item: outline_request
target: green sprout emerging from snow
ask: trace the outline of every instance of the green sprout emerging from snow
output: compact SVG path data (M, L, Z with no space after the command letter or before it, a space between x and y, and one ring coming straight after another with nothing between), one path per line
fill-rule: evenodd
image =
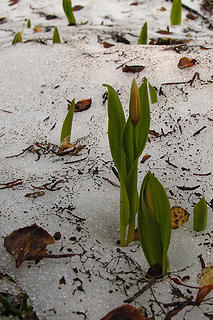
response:
M149 133L150 119L149 92L146 78L143 82L139 89L135 79L133 79L131 88L129 108L129 117L126 121L121 103L116 91L109 85L105 85L108 89L108 135L111 153L113 160L118 171L120 182L120 245L124 246L134 240L135 226L135 219L138 209L137 173L138 167L138 160L145 147ZM149 88L153 88L150 92L151 101L156 103L156 93L154 88L149 84ZM127 241L126 238L126 234L128 228Z
M205 197L201 197L203 198L194 206L193 213L193 230L199 232L205 230L207 225L207 215L208 211L206 202Z
M168 258L167 253L169 246L171 234L171 211L169 201L165 191L162 185L154 175L149 171L145 177L142 184L141 189L139 204L138 219L138 227L141 245L145 256L151 268L156 265L161 268L163 276L169 269L169 262Z
M141 30L141 32L138 40L138 44L147 44L147 22L145 22L142 27Z
M21 31L17 33L14 38L12 42L12 45L19 42L22 42L22 31Z
M60 36L57 28L55 25L53 33L53 43L61 43Z

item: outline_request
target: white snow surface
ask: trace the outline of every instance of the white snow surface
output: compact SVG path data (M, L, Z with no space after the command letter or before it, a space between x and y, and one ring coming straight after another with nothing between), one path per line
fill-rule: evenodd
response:
M187 37L183 30L197 28L196 32L190 31L193 39L184 52L178 53L170 46L136 45L138 35L143 21L148 21L150 37L157 37L155 31L169 26L169 11L172 4L168 1L141 1L139 6L130 6L131 1L73 1L73 5L83 5L84 9L75 13L78 27L69 27L60 4L56 1L20 1L14 6L9 6L6 1L0 1L0 15L8 20L0 26L0 75L1 93L0 116L0 170L1 184L20 179L23 183L13 188L0 189L0 272L12 277L21 289L27 293L40 320L100 319L112 309L123 304L125 299L134 295L143 285L148 265L138 241L123 249L116 243L119 238L119 188L109 182L119 183L112 171L113 163L109 148L107 132L108 128L107 102L102 98L107 89L102 84L109 84L117 90L127 116L131 82L134 76L139 86L145 76L160 94L157 103L151 106L151 130L164 134L158 138L151 135L143 154L148 153L151 157L144 163L139 163L139 189L145 173L150 169L166 188L171 204L183 207L190 213L189 221L179 229L173 230L169 250L170 268L175 276L190 276L187 284L197 286L197 276L202 269L198 257L201 253L206 264L212 261L213 230L212 197L213 186L212 175L213 98L212 67L213 54L211 33L200 18L200 24L193 21L183 21L182 26L170 28L182 39ZM63 237L47 248L54 254L76 252L73 258L44 259L39 262L25 262L16 269L13 257L9 255L4 247L4 238L14 230L35 223L54 235L58 230ZM74 114L71 141L86 146L76 155L59 156L50 151L59 143L62 124L67 112L67 100L92 98L92 105L88 110ZM147 290L131 303L137 307L144 306L151 317L150 299L172 303L171 280L167 278L153 286L153 291ZM208 205L208 228L199 234L192 231L193 207L204 194ZM187 307L173 319L207 319L204 313L212 313L212 306L206 303L198 307ZM37 191L36 187L57 182L59 189L55 191L44 190L46 195L33 199L24 195ZM132 45L115 43L110 37L110 31L123 32ZM38 33L23 27L29 17L33 25L51 26L51 31ZM184 56L198 60L195 66L181 70L177 67L179 59ZM123 64L146 66L143 71L134 75L121 72ZM51 44L52 30L54 25L58 26L62 40L62 44ZM24 28L22 44L10 45L15 33ZM157 319L164 319L165 315L156 303L152 305ZM116 45L106 50L97 40L97 36ZM20 153L30 146L40 150L40 157L34 152L27 151L17 157L6 158ZM49 21L37 12L56 15L60 18ZM185 1L185 3L198 10L200 1ZM200 74L193 83L189 83L195 73ZM194 190L179 190L183 187L198 187ZM27 40L42 39L43 44ZM60 284L61 277L65 278L66 284ZM158 11L163 6L167 8L165 12ZM181 287L182 291L187 295L187 288ZM195 298L197 290L191 289ZM209 49L204 51L200 45ZM87 21L86 25L79 24Z

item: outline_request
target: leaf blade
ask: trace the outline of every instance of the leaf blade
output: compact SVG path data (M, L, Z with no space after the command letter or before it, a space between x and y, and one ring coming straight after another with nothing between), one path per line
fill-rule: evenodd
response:
M70 141L72 125L73 116L74 112L75 104L75 99L73 99L70 105L70 108L65 119L63 123L61 132L60 143L62 143L68 136L69 138L67 142L69 142Z

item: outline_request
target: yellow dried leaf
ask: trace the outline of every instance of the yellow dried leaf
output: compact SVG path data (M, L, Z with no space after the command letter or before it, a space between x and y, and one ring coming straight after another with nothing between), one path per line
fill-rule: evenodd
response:
M171 228L174 229L179 228L179 227L187 222L189 218L189 213L183 208L179 206L173 206L171 209Z
M200 287L209 286L209 285L213 285L213 263L208 263L207 268L206 266L198 276L198 282Z
M36 25L33 30L35 31L33 32L42 32L42 28L40 26Z

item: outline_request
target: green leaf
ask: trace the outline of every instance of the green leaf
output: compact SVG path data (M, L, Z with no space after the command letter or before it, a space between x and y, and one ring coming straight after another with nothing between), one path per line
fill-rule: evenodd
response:
M139 46L141 44L147 44L147 22L145 22L142 27L141 30L140 36L139 37L138 42Z
M149 84L149 91L152 105L153 104L158 102L157 96L157 93L154 87L149 83L148 86Z
M71 0L63 0L63 9L67 18L68 21L70 25L76 25L76 21L74 16L72 7Z
M182 7L182 5L181 0L173 0L173 3L170 16L171 25L180 25L181 23Z
M171 213L169 201L165 191L161 183L149 171L145 177L142 184L139 203L138 220L138 227L140 238L141 243L145 256L150 266L152 266L157 263L162 267L163 275L167 272L169 268L169 263L167 253L170 241L171 233Z
M122 165L121 156L122 150L121 146L122 146L123 133L126 121L125 122L125 118L122 106L120 100L116 91L109 85L104 84L108 89L108 135L110 147L111 152L114 163L118 170L119 175L122 169Z
M150 110L147 85L147 80L145 80L142 84L139 89L140 100L141 108L141 114L140 119L138 123L135 127L135 150L137 157L138 158L139 158L145 147L147 141L150 125Z
M27 28L31 28L31 20L29 18L27 21Z
M58 30L56 26L54 27L53 36L53 43L61 43L61 42Z
M207 206L206 202L205 197L201 197L203 198L194 206L193 213L193 230L197 232L199 232L205 230L207 225L207 215L208 213Z
M18 32L15 36L12 42L12 45L19 42L22 42L22 32Z
M68 142L70 141L72 125L73 116L74 112L75 104L75 99L73 99L70 105L69 110L65 119L63 123L62 129L61 132L60 143L62 143L66 138ZM67 138L68 136L69 138L68 140Z

